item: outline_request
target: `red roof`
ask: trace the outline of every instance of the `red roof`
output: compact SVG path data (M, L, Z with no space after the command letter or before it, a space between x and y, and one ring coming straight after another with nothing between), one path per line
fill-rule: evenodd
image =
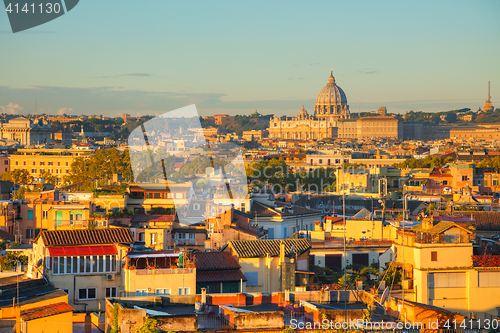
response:
M58 230L42 231L35 240L36 242L41 236L46 246L88 245L93 244L116 244L120 243L129 244L134 242L129 230L124 228L112 228L110 229L102 229L90 230L86 229L66 230Z
M240 280L247 281L246 278L239 268L235 270L211 271L196 271L196 283L203 282L217 282L240 281Z
M104 245L102 246L75 246L53 247L48 247L50 257L78 256L99 255L117 255L117 250L115 245Z
M239 269L240 266L234 257L230 253L226 252L201 252L199 253L194 253L197 272L201 271L218 270L230 270Z
M21 318L25 321L27 321L50 316L68 312L71 312L75 309L70 305L66 303L62 302L39 307L33 308L21 311Z

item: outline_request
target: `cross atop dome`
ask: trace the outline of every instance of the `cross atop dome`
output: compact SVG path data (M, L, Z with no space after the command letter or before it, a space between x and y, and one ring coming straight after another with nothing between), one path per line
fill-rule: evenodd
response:
M335 80L333 74L333 70L331 70L331 74L328 80L328 84L335 84Z

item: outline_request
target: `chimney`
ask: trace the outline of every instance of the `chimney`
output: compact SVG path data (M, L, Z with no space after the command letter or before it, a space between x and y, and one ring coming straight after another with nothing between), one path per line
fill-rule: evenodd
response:
M283 265L285 262L285 243L283 239L280 243L280 265Z
M206 288L201 288L201 301L202 305L205 305L206 303L207 297L206 292Z

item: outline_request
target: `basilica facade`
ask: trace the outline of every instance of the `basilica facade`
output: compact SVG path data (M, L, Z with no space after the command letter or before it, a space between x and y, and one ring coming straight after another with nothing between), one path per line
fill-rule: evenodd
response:
M47 121L36 119L33 121L23 117L18 117L8 121L7 123L0 123L0 144L3 144L11 142L16 142L21 145L26 146L30 146L43 144L51 142L52 131L51 126Z
M319 92L314 109L314 115L310 116L303 106L296 117L275 117L270 120L269 134L269 138L274 139L307 140L319 140L325 138L337 137L338 133L338 124L340 121L350 119L350 114L346 96L344 92L340 87L336 85L333 73L331 73L326 86Z

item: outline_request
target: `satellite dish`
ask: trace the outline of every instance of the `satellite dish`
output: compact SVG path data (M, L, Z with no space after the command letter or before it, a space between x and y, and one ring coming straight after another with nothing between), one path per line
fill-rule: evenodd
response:
M388 295L389 291L389 287L386 287L383 292L380 300L380 304L382 305L386 302Z

